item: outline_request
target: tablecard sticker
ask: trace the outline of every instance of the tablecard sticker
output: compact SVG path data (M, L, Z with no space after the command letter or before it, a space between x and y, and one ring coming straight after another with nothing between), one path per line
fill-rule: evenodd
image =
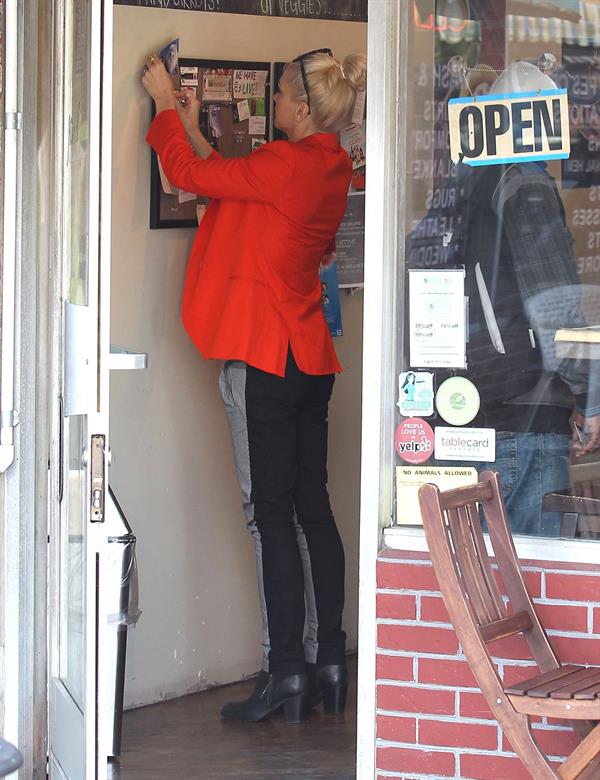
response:
M425 421L419 418L413 417L402 421L398 426L395 433L395 446L398 456L404 461L411 464L419 464L424 462L432 457L434 448L434 434L430 425Z
M435 426L435 460L451 460L469 462L486 462L493 463L495 459L495 429L485 428L477 428L449 427Z
M480 395L475 385L467 378L460 376L455 376L447 379L439 385L435 398L436 408L441 418L450 425L463 426L473 421L479 412L480 404Z

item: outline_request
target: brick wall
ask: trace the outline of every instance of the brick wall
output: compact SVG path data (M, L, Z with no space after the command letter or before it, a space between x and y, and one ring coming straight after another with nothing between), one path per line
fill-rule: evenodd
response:
M529 780L530 776L501 732L474 680L449 620L430 561L426 554L384 550L378 560L377 614L378 618L377 682L377 778L435 779L451 777L466 780ZM563 662L600 664L600 566L538 562L525 562L523 568L527 585L548 631L552 645ZM525 640L517 636L488 645L503 679L510 682L535 674L537 669L532 661L522 661L529 656ZM576 743L572 729L538 718L534 726L539 743L551 758L560 762Z

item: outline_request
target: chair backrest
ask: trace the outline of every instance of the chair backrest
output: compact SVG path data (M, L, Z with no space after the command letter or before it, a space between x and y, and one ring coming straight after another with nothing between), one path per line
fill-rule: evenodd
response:
M531 653L543 673L558 668L559 664L540 623L525 585L508 524L497 472L488 470L480 472L478 484L442 492L434 485L429 484L421 486L419 494L423 523L432 561L444 600L460 642L483 692L487 684L490 696L495 694L499 679L486 647L487 643L522 632L528 642ZM501 593L492 563L487 551L480 518L479 506L484 514L498 570L510 602L510 612Z

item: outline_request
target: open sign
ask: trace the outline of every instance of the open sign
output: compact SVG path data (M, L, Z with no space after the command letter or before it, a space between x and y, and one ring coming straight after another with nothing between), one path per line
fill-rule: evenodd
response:
M565 89L545 90L505 94L490 94L479 97L462 97L449 100L450 153L453 163L461 162L474 166L499 164L510 162L522 162L534 160L568 158L570 151L570 142L567 93Z

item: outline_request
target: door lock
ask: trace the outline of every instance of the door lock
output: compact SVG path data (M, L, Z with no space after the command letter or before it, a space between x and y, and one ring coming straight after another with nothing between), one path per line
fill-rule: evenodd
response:
M90 520L95 523L104 522L105 506L105 435L92 435L91 440L91 444L90 471L91 475L90 508Z

